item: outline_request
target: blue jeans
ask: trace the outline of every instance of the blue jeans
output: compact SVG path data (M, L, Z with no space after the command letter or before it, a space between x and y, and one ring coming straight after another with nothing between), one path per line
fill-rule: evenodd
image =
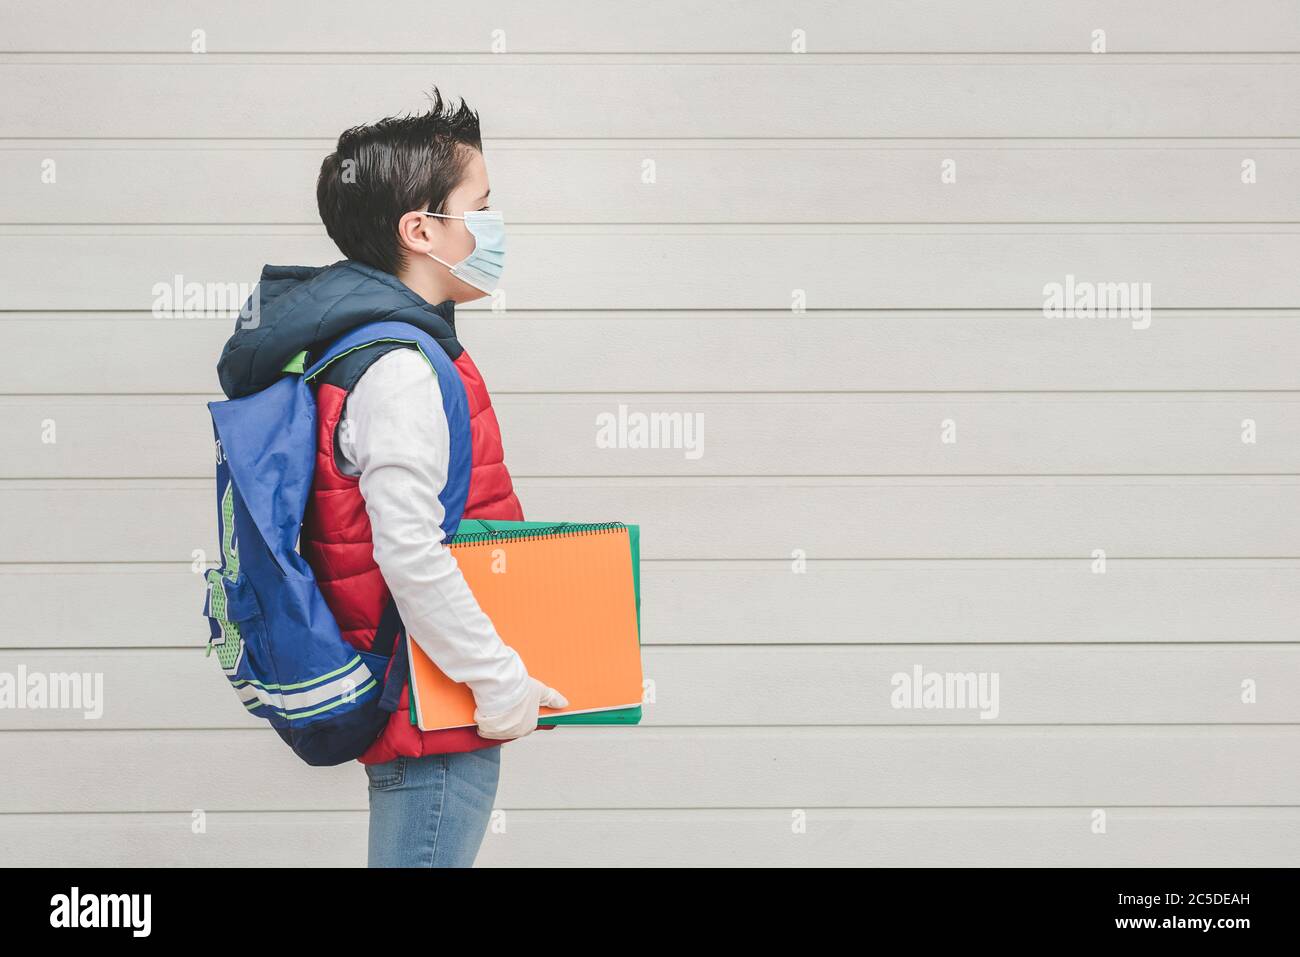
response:
M426 756L421 758L400 757L385 763L365 765L369 786L369 822L368 867L472 867L488 825L498 785L501 746L493 746L469 752Z

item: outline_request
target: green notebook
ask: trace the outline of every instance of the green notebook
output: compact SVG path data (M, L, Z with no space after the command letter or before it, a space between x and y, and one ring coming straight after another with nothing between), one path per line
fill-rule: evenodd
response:
M578 714L547 716L543 722L547 725L634 725L640 722L642 715L642 707L636 707ZM533 528L553 528L575 523L556 521L544 522L464 519L449 543L455 543L461 535L490 533L496 531L509 531ZM639 639L640 621L639 542L639 525L626 525L630 542ZM418 725L418 714L413 704L410 710L411 725Z

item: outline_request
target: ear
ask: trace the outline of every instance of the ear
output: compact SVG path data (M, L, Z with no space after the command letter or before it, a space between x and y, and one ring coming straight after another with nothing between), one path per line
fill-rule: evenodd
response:
M433 240L435 225L442 221L413 211L403 215L398 223L397 229L399 245L405 251L418 255L424 255L434 250L435 244Z

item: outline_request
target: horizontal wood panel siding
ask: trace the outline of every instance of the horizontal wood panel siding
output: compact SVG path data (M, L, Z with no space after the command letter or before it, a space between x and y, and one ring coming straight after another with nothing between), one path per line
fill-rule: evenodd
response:
M817 145L777 140L738 144L733 141L621 143L584 140L548 142L491 140L485 143L495 196L512 223L752 223L756 222L911 223L1022 222L1279 223L1300 221L1300 150L1270 141L1168 141L1161 145L1062 142L1054 147L1023 140L896 141L866 145L845 139ZM317 224L318 216L312 185L332 141L322 139L307 147L284 141L253 145L157 140L100 145L99 141L51 140L31 149L0 145L0 179L16 183L37 175L45 161L54 160L59 177L54 184L9 195L0 219L7 224ZM1252 159L1260 173L1255 184L1242 183L1242 163ZM955 181L941 179L947 161L954 163ZM646 161L654 162L654 182L644 182Z
M493 403L504 432L512 436L508 463L514 476L1010 474L1300 473L1300 398L1284 393L1104 397L1051 394L992 396L745 395L722 398L712 394L628 393L609 395L500 395ZM219 397L110 397L30 396L0 398L0 446L24 453L0 460L1 478L88 478L209 477L213 467L206 403ZM628 429L646 421L645 438L627 437L619 447L614 430L622 420ZM1242 442L1243 422L1255 423L1257 442ZM957 442L942 442L946 420L957 428ZM872 441L841 441L846 436Z
M642 612L643 641L648 645L880 643L1006 643L1293 642L1300 623L1300 590L1293 587L1300 560L1108 560L1105 574L1096 574L1092 560L829 560L812 557L803 574L794 574L791 560L645 560L642 569L644 594L674 600L646 600ZM202 565L124 562L101 564L0 564L0 602L9 612L0 624L0 647L29 649L192 648L206 640L206 625L200 616ZM925 595L925 614L917 614L917 594Z
M1300 802L1300 778L1293 771L1300 754L1300 731L1295 726L1199 725L1170 727L1138 725L1109 727L871 727L563 728L507 743L496 806L529 808L934 807L981 807L1294 805ZM367 802L365 776L353 765L317 769L286 758L284 743L268 728L246 730L80 731L0 732L0 761L26 769L23 788L0 789L0 812L240 810L252 805L270 811L363 809ZM627 765L638 773L592 775L589 768Z
M453 16L431 17L428 3L412 0L385 3L385 16L368 19L365 30L356 29L355 8L348 0L316 0L308 26L297 7L248 0L229 0L218 7L165 0L113 0L88 7L68 0L49 0L41 5L41 17L12 18L0 43L0 51L162 52L189 49L192 31L201 23L211 50L247 52L458 53L504 49L527 53L662 52L703 53L783 51L790 49L794 29L805 34L810 52L1083 52L1090 49L1093 29L1109 27L1109 48L1117 52L1300 51L1296 10L1287 0L1242 0L1226 5L1215 0L1148 0L1140 5L1120 0L1077 0L1065 8L1030 0L1000 0L973 5L963 0L913 0L862 5L822 0L747 0L742 11L730 4L703 5L687 0L662 0L652 6L626 5L612 18L602 0L567 0L561 12L523 0L500 0L489 7L461 6Z
M643 656L646 677L654 683L654 700L646 703L645 726L819 725L1006 724L1275 724L1300 722L1300 699L1285 692L1300 682L1300 659L1289 648L1270 645L1121 647L1105 646L816 646L810 643L786 647L648 647ZM120 649L101 651L0 651L0 672L59 676L58 681L75 681L96 696L91 706L0 710L0 730L60 728L74 730L199 728L257 728L262 720L231 708L233 693L213 678L217 667L195 668L202 651L193 640L189 649ZM918 667L926 671L997 675L997 684L969 685L973 693L957 710L900 707L894 695L902 674L910 679ZM1240 685L1248 678L1262 685L1259 701L1243 702Z
M577 506L593 521L634 515L643 526L641 553L645 559L794 558L797 551L818 558L1087 558L1096 549L1127 558L1299 557L1300 513L1295 507L1300 478L1198 479L859 479L665 479L522 479L516 484L527 514L539 520L573 520ZM72 554L82 561L165 561L188 558L195 549L216 549L215 513L209 481L125 481L0 482L0 522L8 531L0 543L0 562L51 562ZM149 514L166 514L167 522L141 522ZM781 522L754 521L758 515L781 516Z
M697 138L702 137L1266 137L1292 134L1300 115L1300 63L1285 57L1133 58L1097 56L959 58L934 56L884 61L845 56L835 62L791 54L755 55L702 62L688 57L559 59L544 62L509 54L340 58L327 56L284 58L181 54L126 56L88 63L80 56L34 58L0 54L0 128L13 138L92 137L231 137L256 139L335 136L352 124L427 106L422 94L435 78L443 89L474 92L474 104L495 137L577 137Z
M724 860L731 866L764 867L803 866L952 867L1071 866L1146 867L1155 859L1171 867L1285 867L1300 855L1300 813L1293 808L1108 808L1105 838L1090 831L1092 807L917 809L802 808L808 830L792 834L792 808L503 810L505 832L488 829L476 865L486 867L579 867L678 866L683 859ZM205 833L194 835L192 812L81 814L31 814L0 816L0 852L11 866L47 866L54 860L65 866L221 866L262 857L268 848L305 866L356 867L365 863L367 813L361 811L205 812Z
M792 307L815 309L1022 309L1043 312L1046 285L1068 281L1139 284L1133 303L1160 309L1223 308L1293 308L1300 299L1300 277L1292 266L1300 257L1300 229L1285 227L1228 228L1156 227L1046 229L812 226L802 227L600 227L520 227L511 233L511 274L504 284L506 309L769 309L798 318ZM253 283L265 262L330 262L341 258L323 232L301 228L283 232L213 227L185 234L140 228L86 229L75 240L93 245L96 251L54 285L44 280L44 265L68 250L71 236L36 228L8 227L0 230L0 280L12 310L141 310L182 317L203 307L189 306L172 291L189 283L212 284L207 307L233 315L243 304L249 290L236 292L238 282ZM1104 315L1093 318L1047 319L1077 336L1105 324L1134 332L1150 331L1145 316ZM705 266L721 245L729 250L726 270ZM556 268L559 263L582 264L583 282L574 287L571 270Z

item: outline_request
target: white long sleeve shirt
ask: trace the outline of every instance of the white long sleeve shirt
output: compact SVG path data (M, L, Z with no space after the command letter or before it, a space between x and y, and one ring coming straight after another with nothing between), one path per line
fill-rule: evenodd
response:
M374 556L409 634L449 678L468 685L482 714L497 714L517 707L528 692L529 677L520 655L504 643L478 604L449 549L442 544L445 513L438 497L448 478L450 435L436 373L418 350L403 348L386 353L365 371L346 400L335 442L340 470L357 476L372 528Z

